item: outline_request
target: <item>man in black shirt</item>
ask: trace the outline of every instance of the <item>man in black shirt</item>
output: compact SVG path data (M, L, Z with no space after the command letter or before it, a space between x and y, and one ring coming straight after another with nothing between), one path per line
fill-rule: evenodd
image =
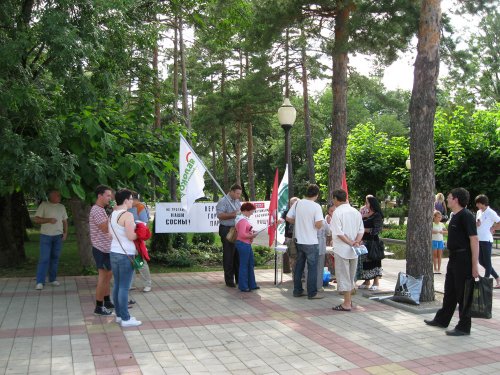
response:
M449 250L449 259L445 281L444 292L443 306L436 314L433 320L424 320L426 324L444 328L448 327L455 310L458 302L459 308L459 321L453 330L447 330L446 334L450 336L459 336L470 335L471 323L471 318L463 316L462 312L465 281L473 277L479 277L478 266L479 244L474 216L470 211L466 209L469 199L469 192L463 188L455 188L449 194L447 198L447 203L448 207L453 213L448 229L448 237L447 246Z

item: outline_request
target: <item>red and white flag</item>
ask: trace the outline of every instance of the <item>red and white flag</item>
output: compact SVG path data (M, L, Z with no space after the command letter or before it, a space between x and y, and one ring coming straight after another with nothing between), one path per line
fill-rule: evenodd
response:
M278 197L278 169L276 169L274 181L271 198L269 209L268 233L269 235L269 245L270 247L274 245L275 236L277 227L277 219Z
M348 189L347 185L346 176L345 169L342 176L342 183L341 181L342 189L346 191L347 195L347 202L348 200Z

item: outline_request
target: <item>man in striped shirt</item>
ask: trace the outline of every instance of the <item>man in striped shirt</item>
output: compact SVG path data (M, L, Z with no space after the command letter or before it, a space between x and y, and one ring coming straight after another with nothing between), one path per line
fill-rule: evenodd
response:
M111 237L108 231L108 217L105 209L112 198L112 189L104 185L100 185L95 189L96 201L90 210L89 219L89 225L93 256L98 270L98 279L96 289L96 306L94 312L95 315L107 316L112 314L111 310L114 306L110 299L110 282L112 277L112 273L110 259Z

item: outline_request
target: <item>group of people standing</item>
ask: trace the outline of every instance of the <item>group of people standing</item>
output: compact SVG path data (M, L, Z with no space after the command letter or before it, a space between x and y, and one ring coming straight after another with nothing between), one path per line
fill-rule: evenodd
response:
M129 305L134 304L135 300L129 299L129 291L132 286L134 274L133 259L137 252L136 245L133 241L138 239L136 232L136 224L140 222L147 223L150 219L145 205L140 202L138 193L128 189L119 189L116 193L108 186L100 185L95 190L96 200L89 213L89 227L92 252L98 271L98 276L96 290L96 303L94 315L107 316L112 315L114 308L116 317L115 321L123 327L132 327L143 324L129 314ZM35 222L41 224L40 255L37 276L36 290L42 290L45 284L46 276L48 271L50 285L59 286L57 279L57 266L62 247L62 242L67 236L67 216L65 208L60 202L61 198L60 194L56 189L48 194L49 202L42 202L35 215ZM147 261L140 271L145 283L143 291L147 292L151 291L151 277ZM111 299L111 280L113 276L114 284ZM113 196L115 201L115 207L110 207Z

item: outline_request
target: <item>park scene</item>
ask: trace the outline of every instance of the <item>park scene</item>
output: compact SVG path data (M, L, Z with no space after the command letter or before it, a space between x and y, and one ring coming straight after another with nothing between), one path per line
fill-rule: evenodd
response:
M136 0L3 0L0 4L0 282L0 374L492 374L500 372L500 202L500 17L498 0L441 0L397 1L191 0L152 1Z

